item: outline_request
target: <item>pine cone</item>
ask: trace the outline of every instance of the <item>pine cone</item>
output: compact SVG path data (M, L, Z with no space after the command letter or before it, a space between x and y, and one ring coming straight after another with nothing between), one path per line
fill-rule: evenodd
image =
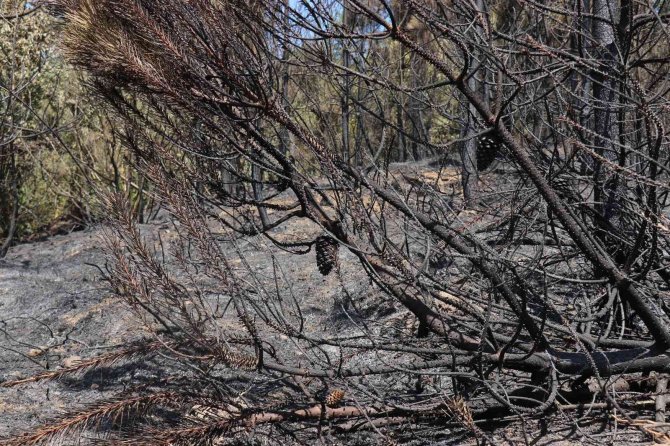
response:
M477 140L477 169L480 171L486 170L493 162L496 158L497 154L501 151L502 145L501 141L494 137L493 132L487 132L479 137Z
M334 389L326 396L325 401L326 406L331 407L335 407L341 402L345 395L345 391L338 389Z
M336 240L329 236L321 236L316 239L316 259L318 268L321 274L327 276L338 263L338 250L339 246Z
M258 361L256 357L238 353L226 350L222 350L222 357L224 361L229 367L239 368L247 370L253 370L258 366Z

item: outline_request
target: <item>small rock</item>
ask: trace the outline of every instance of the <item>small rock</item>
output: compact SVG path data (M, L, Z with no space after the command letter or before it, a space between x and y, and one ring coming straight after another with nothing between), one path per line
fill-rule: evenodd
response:
M33 348L28 351L27 356L32 357L37 357L42 355L45 351L42 349L37 348Z

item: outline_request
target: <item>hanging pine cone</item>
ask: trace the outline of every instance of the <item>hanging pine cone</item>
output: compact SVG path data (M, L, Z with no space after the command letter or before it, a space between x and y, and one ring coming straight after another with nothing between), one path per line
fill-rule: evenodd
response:
M492 130L483 134L477 138L477 168L480 172L486 170L493 162L496 158L502 147L502 143L494 134Z
M338 242L330 236L319 236L316 240L315 244L317 265L321 275L327 276L338 263Z

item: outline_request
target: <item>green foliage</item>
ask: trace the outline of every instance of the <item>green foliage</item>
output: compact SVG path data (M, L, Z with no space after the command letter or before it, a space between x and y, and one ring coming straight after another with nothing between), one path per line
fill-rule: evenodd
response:
M9 238L14 230L18 239L46 230L60 220L71 220L79 224L97 217L96 191L102 187L125 193L137 202L143 194L137 176L121 154L113 123L105 118L105 113L89 101L85 101L85 86L80 75L67 64L56 48L59 41L57 20L42 11L21 15L25 11L23 3L0 2L0 57L0 198L0 237Z

